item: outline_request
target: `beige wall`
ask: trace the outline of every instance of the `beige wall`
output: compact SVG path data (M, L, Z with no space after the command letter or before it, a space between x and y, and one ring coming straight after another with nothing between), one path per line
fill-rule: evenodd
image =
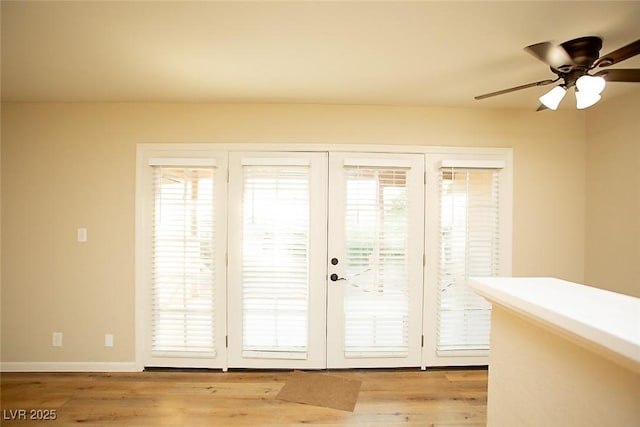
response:
M585 232L585 112L570 111L543 112L500 110L493 111L416 107L285 105L125 104L112 103L98 104L11 103L2 107L2 362L126 362L134 360L134 241L135 149L138 142L345 143L514 147L514 205L513 274L521 276L554 276L579 282L584 280ZM77 227L88 227L89 242L81 244L75 242ZM51 347L52 331L64 332L64 347ZM104 333L115 334L115 347L104 348Z
M602 427L606 426L627 427L638 426L640 422L640 407L637 402L640 391L640 374L611 361L562 337L550 329L505 309L498 305L494 305L492 315L491 349L489 371L487 427Z
M587 284L635 296L640 298L640 91L637 90L624 97L620 97L590 111L587 116L587 192L585 278Z

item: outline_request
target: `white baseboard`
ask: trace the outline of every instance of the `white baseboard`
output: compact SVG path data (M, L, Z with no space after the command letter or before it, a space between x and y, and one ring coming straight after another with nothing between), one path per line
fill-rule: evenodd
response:
M0 372L138 372L143 370L136 362L2 362L0 365Z

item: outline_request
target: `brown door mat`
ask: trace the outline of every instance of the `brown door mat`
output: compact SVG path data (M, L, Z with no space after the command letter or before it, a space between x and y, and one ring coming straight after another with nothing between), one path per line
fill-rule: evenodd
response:
M341 377L322 373L308 373L300 371L294 371L289 378L279 393L276 398L282 400L336 409L353 412L355 407L361 385L361 380L351 379Z

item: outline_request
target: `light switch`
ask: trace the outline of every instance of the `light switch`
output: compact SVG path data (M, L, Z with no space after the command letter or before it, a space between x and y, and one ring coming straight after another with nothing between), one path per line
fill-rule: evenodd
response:
M87 242L87 229L85 228L78 228L77 231L77 241L80 242Z
M105 347L113 347L113 335L111 334L105 334Z
M61 332L53 332L52 337L52 346L55 347L62 347L62 343L63 333Z

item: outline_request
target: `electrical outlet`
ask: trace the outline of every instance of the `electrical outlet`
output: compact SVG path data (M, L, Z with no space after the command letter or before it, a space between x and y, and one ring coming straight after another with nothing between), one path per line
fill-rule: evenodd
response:
M105 334L105 347L113 347L114 343L114 338L113 334Z
M77 231L77 242L79 242L83 243L87 242L88 237L87 236L87 229L85 228L78 228Z
M61 332L53 332L52 337L52 346L55 347L62 347L63 333Z

